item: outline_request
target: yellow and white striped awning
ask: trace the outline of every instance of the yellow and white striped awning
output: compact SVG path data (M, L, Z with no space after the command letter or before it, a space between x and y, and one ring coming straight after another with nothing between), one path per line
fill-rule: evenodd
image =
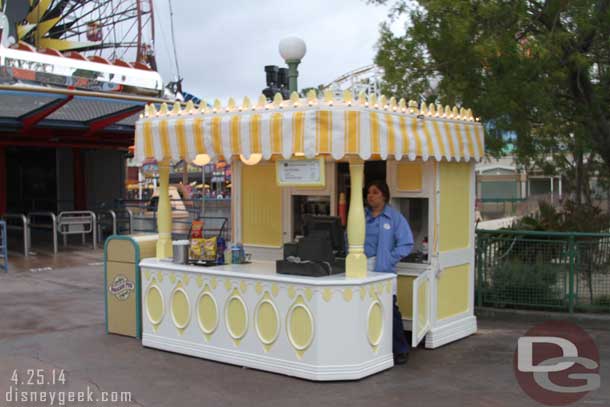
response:
M196 110L190 103L184 110L176 103L171 112L163 105L158 113L152 105L147 107L145 116L136 123L135 146L135 161L141 163L147 159L194 160L198 154L208 154L212 160L238 155L249 156L257 152L266 160L276 156L288 159L294 156L316 157L322 155L329 155L338 160L348 155L356 155L364 159L393 157L398 160L405 158L412 160L420 157L425 161L431 157L438 161L443 159L459 161L480 160L484 154L484 133L481 124L476 122L470 110L436 106L418 106L411 101L408 106L402 101L398 105L393 98L387 104L382 96L378 101L373 97L367 101L361 100L352 104L351 99L338 102L328 98L326 101L297 99L267 103L261 101L253 108L246 99L240 109L231 100L226 108L217 103L213 109Z

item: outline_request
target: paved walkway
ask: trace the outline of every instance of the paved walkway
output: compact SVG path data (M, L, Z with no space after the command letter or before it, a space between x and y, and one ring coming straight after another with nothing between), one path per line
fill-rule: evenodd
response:
M145 348L136 339L104 334L102 251L85 250L76 252L62 252L56 257L36 256L26 260L13 255L10 273L0 275L0 406L50 405L50 402L35 404L6 402L14 371L21 375L19 391L40 392L86 391L88 387L95 397L101 397L102 392L131 392L131 403L73 402L65 405L166 407L213 406L395 406L537 406L521 390L513 376L512 361L517 338L533 326L530 322L480 318L478 334L436 350L417 349L413 351L408 365L397 367L357 382L316 383ZM602 389L587 396L578 406L610 406L610 326L586 328L597 342L602 359ZM54 372L65 371L66 383L45 386L27 385L27 369L44 369L43 374L50 378Z

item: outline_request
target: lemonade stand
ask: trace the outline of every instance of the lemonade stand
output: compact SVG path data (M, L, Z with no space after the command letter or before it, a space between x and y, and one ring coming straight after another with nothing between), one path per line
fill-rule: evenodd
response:
M144 346L315 380L356 380L393 366L392 348L392 285L395 278L405 328L411 331L414 347L423 341L426 348L435 348L477 332L474 311L474 244L475 164L484 154L483 129L469 110L357 95L346 92L338 99L328 92L320 100L313 92L300 99L295 92L288 101L278 95L271 103L262 97L254 104L247 97L240 106L231 99L225 107L217 100L212 107L174 104L148 107L136 125L135 158L138 163L153 158L159 162L160 182L157 257L141 261L143 341ZM212 160L224 159L233 165L232 206L232 242L240 242L252 256L252 263L201 267L172 263L171 216L167 195L170 161L193 160L197 157ZM275 260L282 258L283 245L294 240L299 228L298 218L303 199L324 204L333 217L348 200L346 224L348 247L344 274L312 277L277 274ZM404 213L415 232L417 255L399 262L398 275L367 272L364 252L365 222L362 192L365 178L384 176L390 187L394 205Z

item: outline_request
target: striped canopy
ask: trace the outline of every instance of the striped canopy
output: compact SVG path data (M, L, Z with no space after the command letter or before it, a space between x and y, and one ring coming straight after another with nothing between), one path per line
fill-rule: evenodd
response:
M198 154L208 154L212 160L239 155L247 157L258 152L266 161L274 155L288 159L296 155L311 158L323 155L329 155L338 160L348 155L356 155L365 160L376 158L386 159L391 156L398 160L405 158L413 160L419 157L425 161L431 157L438 161L443 159L459 161L480 160L484 154L484 138L482 126L474 120L469 110L463 110L422 106L386 104L359 103L352 106L349 102L291 100L278 103L240 108L234 107L207 109L203 112L187 106L183 111L177 103L171 113L164 107L157 113L151 106L147 114L136 123L135 146L135 161L141 163L147 159L194 160Z

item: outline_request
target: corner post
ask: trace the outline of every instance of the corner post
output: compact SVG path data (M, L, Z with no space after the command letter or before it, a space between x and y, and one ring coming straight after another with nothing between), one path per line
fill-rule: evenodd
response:
M172 216L169 195L169 158L159 162L159 195L157 219L157 227L159 235L159 239L157 242L156 250L157 258L167 258L172 257L172 238L171 234L172 230Z
M351 194L350 195L350 205L348 213L347 226L348 241L349 241L348 255L346 259L346 276L350 278L364 278L367 274L367 259L364 252L365 232L365 217L362 192L364 177L364 161L360 159L354 159L349 161Z

